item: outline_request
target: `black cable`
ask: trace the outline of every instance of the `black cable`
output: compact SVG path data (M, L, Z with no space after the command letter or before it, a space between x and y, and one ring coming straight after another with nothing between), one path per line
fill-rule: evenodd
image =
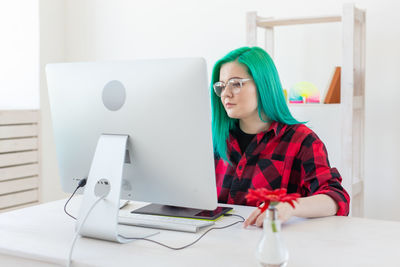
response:
M241 218L242 219L241 221L237 221L231 224L225 226L219 227L213 227L209 229L201 235L201 236L191 243L187 245L180 247L172 247L159 242L151 239L143 238L134 238L126 237L122 235L118 235L128 240L143 240L155 243L157 244L173 250L181 250L193 245L196 243L209 232L212 230L218 229L222 229L230 227L238 223L246 221L245 220L242 216L235 214L224 214L224 216L236 216Z
M64 210L67 215L76 220L76 217L75 217L68 213L68 210L67 212L66 208L69 202L75 194L77 190L81 187L84 187L86 185L87 179L88 178L84 178L79 181L78 185L75 190L74 190L72 194L67 201L64 206Z
M228 217L229 216L235 216L241 218L244 222L245 220L245 218L240 215L236 214L226 213L228 214L225 214L223 215Z

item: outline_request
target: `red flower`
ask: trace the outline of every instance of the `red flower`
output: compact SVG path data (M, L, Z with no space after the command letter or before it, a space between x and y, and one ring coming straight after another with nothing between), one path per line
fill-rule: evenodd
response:
M268 208L270 204L275 205L280 202L286 202L290 204L293 208L295 208L294 203L300 196L298 193L286 194L287 190L284 188L282 188L271 191L265 188L258 188L260 189L252 190L254 189L249 189L249 191L245 198L249 201L257 201L256 204L261 211L262 212L264 212ZM259 205L263 203L265 204L262 207Z

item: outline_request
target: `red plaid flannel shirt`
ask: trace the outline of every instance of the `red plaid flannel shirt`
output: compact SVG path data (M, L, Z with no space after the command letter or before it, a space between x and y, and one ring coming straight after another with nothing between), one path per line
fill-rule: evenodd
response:
M289 125L273 122L268 130L258 133L247 147L244 155L240 150L237 139L230 133L228 141L228 158L232 161L232 166L215 154L216 178L218 197L218 202L242 205L255 206L257 203L247 203L245 196L249 188L254 189L264 187L268 189L286 188L288 193L299 193L303 197L319 194L326 194L333 198L338 205L337 215L348 215L350 198L341 184L342 179L337 169L330 166L326 149L323 143L313 131L303 124Z

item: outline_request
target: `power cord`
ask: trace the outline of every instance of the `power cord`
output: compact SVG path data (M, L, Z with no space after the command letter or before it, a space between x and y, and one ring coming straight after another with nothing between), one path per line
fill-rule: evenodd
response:
M241 220L230 224L225 226L217 227L213 227L204 232L201 236L191 243L181 247L172 247L151 239L145 238L138 238L126 237L122 235L118 235L121 237L128 240L142 240L152 242L170 249L175 250L181 250L193 245L196 243L208 233L212 230L217 230L224 229L245 221L245 218L240 215L236 214L227 213L223 215L226 217L233 216L239 217ZM92 206L89 210L82 222L82 223L76 233L71 247L69 255L68 266L70 266L73 249L81 228L85 222L92 209L96 206L99 201L106 196L102 196ZM75 194L77 190L81 187L85 186L88 178L85 178L80 180L79 184L65 204L64 206L64 210L67 215L76 220L76 218L67 212L66 208L69 202Z
M220 229L224 229L232 226L238 223L246 221L245 220L242 216L235 214L231 214L227 213L229 214L224 214L224 216L235 216L241 218L242 220L234 222L234 223L225 226L217 227L213 227L204 232L201 236L194 241L193 242L181 247L172 247L157 241L151 239L145 238L134 238L126 237L122 235L119 235L119 236L128 240L142 240L152 242L170 249L175 250L181 250L193 245L196 243L208 233L212 230Z
M75 190L74 190L72 194L66 202L64 206L64 210L67 215L76 220L76 217L75 217L69 213L68 213L67 209L66 209L69 202L75 194L79 188L84 187L86 185L87 179L88 178L84 178L79 181L78 185Z
M100 201L106 197L106 195L102 195L104 196L99 197L92 205L86 214L78 228L76 232L70 248L67 265L67 267L70 267L72 256L73 250L77 239L80 235L79 233L81 230L87 219L89 215L93 209Z

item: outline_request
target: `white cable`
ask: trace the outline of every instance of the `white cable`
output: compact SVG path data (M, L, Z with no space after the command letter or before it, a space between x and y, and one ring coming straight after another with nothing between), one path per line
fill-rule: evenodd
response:
M89 215L93 209L100 201L106 197L105 195L96 200L92 205L86 214L82 222L78 228L76 232L70 248L68 260L67 265L67 267L70 267L71 263L72 255L74 247L75 244L81 230L81 229L85 223Z

